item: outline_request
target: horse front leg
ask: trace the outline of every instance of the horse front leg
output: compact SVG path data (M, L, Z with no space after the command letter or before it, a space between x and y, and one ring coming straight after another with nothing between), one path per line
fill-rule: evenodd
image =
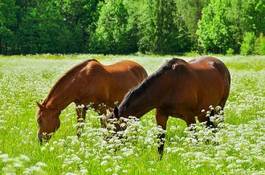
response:
M166 127L168 119L168 115L164 115L158 108L156 111L156 119L157 125L162 127L163 130L166 130ZM165 132L161 132L163 133L159 133L158 136L158 140L159 142L158 151L160 155L160 160L162 159L164 147L165 141Z
M77 121L77 136L80 137L83 130L86 116L86 113L88 108L85 106L84 105L76 104Z

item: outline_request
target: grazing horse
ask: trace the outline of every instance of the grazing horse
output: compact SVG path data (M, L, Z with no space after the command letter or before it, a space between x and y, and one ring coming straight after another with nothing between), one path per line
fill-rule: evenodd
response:
M71 69L57 81L42 104L38 103L37 121L39 126L38 136L40 143L44 137L47 141L51 136L51 134L59 128L60 124L59 116L62 110L66 108L70 103L74 102L77 106L84 105L84 108L76 108L78 122L84 122L88 103L93 105L91 106L100 114L106 114L106 111L113 108L116 102L121 102L126 93L132 88L142 82L147 76L145 69L140 65L132 61L126 60L110 65L103 65L96 60L92 59L79 64Z
M211 124L203 109L207 109L211 105L224 107L229 94L230 86L230 74L224 63L213 57L203 57L187 62L181 59L173 58L166 63L157 71L151 75L135 88L128 92L119 106L114 109L113 113L107 116L106 119L133 116L139 118L149 111L155 108L156 110L156 118L157 124L165 130L169 116L177 117L185 120L188 125L196 122L195 117L196 116L200 122L208 121L207 124ZM162 158L162 156L164 145L165 134L160 134L159 137L162 144L159 146L158 150ZM116 124L116 130L121 130L122 128Z

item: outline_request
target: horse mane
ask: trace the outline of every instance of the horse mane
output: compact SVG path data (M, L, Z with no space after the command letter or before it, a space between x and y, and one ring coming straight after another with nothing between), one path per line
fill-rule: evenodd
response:
M137 96L146 91L147 88L152 85L154 81L162 75L166 73L167 71L172 70L172 66L178 62L183 62L184 60L177 58L172 58L165 63L155 72L146 78L144 81L134 88L133 88L128 92L119 106L122 106L128 103L129 98L131 98L131 96Z
M50 98L53 94L60 86L62 84L63 84L78 71L88 64L89 62L94 61L99 62L95 59L90 59L85 61L84 61L76 65L69 70L62 76L59 79L51 89L48 94L47 98L43 101L42 105L46 106L45 105Z

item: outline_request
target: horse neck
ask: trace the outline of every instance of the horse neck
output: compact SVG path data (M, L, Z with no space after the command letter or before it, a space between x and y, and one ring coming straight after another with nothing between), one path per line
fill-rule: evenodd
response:
M155 89L151 88L147 88L146 90L137 95L133 98L130 100L126 102L131 104L130 105L127 109L126 104L127 103L125 103L119 106L119 112L120 110L119 116L121 117L125 117L134 116L138 118L140 118L146 113L152 109L156 108L157 106L157 101L160 100L155 98L157 97L151 94L156 94ZM138 100L133 100L136 99Z
M68 106L71 103L75 101L77 96L76 91L81 88L78 86L83 83L81 79L76 77L77 74L90 62L97 62L97 64L100 64L97 60L91 59L77 65L68 71L65 75L60 78L51 90L49 94L44 103L46 107L55 109L62 110Z
M56 84L54 88L51 91L47 97L44 102L44 106L49 109L55 109L59 111L63 110L64 109L71 103L74 101L74 94L70 93L75 91L72 90L74 87L69 84L66 85L66 86L58 84Z

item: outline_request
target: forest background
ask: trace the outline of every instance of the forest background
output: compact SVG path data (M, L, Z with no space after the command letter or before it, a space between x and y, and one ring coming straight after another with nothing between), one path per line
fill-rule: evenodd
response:
M50 53L54 54L85 53L122 54L127 54L139 52L147 54L181 54L189 52L203 53L234 54L250 55L248 54L265 55L265 0L259 0L151 0L0 0L0 54L8 55L15 54L31 54Z

